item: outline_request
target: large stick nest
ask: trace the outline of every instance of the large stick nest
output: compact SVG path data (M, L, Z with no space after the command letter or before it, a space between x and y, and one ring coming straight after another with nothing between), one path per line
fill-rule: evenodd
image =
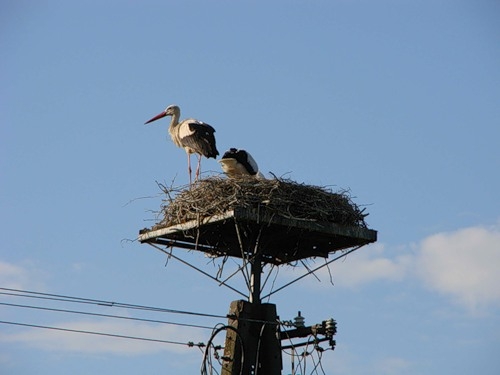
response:
M353 203L347 191L333 192L328 188L301 184L284 178L265 179L245 178L237 179L223 178L214 176L198 181L190 187L174 188L159 184L166 196L161 207L160 218L164 217L152 229L157 229L183 223L194 219L198 220L214 216L235 208L254 208L265 209L272 214L294 219L336 223L341 225L362 227L366 228L364 208L360 209L357 205Z

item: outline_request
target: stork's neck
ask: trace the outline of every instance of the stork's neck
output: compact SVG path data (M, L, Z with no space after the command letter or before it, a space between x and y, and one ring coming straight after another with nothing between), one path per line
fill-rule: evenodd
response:
M170 125L168 129L168 131L174 143L175 144L179 147L181 147L181 144L179 136L179 123L180 111L174 111L174 112L171 116L171 120Z
M171 115L171 120L169 128L169 130L171 130L176 127L179 123L180 113L176 111L175 113Z

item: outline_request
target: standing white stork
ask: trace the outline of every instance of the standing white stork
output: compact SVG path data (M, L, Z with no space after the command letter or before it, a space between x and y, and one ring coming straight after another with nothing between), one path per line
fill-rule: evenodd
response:
M219 162L224 172L231 178L239 177L244 176L252 176L258 178L265 178L259 171L258 166L253 157L246 151L242 149L231 148L227 151L226 151Z
M180 113L180 108L176 105L169 105L164 111L147 121L145 124L150 123L166 116L172 116L168 131L175 145L182 148L186 151L188 159L188 169L190 184L192 183L192 173L190 159L190 155L194 153L198 154L198 162L195 177L195 181L199 178L201 159L202 155L208 158L215 158L219 153L216 147L216 141L214 135L215 129L207 123L191 118L183 120L179 123Z

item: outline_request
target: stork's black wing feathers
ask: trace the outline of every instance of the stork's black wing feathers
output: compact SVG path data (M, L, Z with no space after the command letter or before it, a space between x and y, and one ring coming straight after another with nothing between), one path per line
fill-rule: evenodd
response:
M216 142L214 134L216 130L208 124L200 122L190 122L189 125L190 134L182 138L182 143L196 152L208 158L215 158L219 153L216 147Z
M231 148L223 154L222 159L229 158L234 159L243 166L250 175L256 175L258 171L257 166L255 162L248 153L247 151L243 150L239 150L235 148ZM248 159L251 158L251 160Z

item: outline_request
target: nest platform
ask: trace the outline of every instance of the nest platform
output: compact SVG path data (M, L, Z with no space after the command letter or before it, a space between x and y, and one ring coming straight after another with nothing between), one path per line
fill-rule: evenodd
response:
M263 180L249 179L231 179L212 177L196 182L193 186L178 190L161 186L165 196L160 213L161 220L151 228L145 228L139 232L139 242L202 251L213 257L231 256L248 259L258 255L262 262L280 265L312 257L327 257L332 253L340 250L368 244L377 241L377 232L367 228L364 219L367 215L354 204L346 192L334 193L324 188L296 183L289 180L277 179Z

